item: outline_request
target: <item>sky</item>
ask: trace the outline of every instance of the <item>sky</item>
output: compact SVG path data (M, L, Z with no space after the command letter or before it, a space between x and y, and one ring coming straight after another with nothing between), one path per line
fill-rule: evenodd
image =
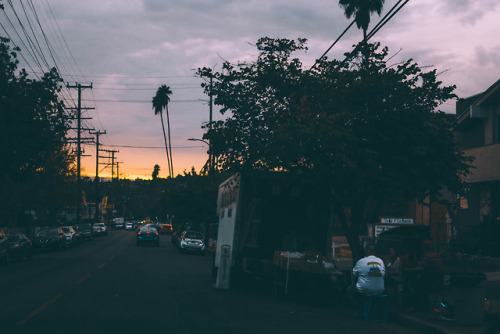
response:
M90 109L84 111L84 127L107 133L100 136L101 149L98 168L99 176L106 177L117 174L116 165L112 171L110 158L113 150L120 178L150 178L156 164L160 165L160 177L167 177L168 171L160 118L153 113L151 100L160 84L171 86L172 93L169 107L174 175L193 169L200 171L207 159L207 145L200 141L189 141L191 137L199 140L203 135L202 125L209 121L209 103L200 86L203 81L194 74L201 66L220 70L223 61L237 62L254 60L257 55L255 44L260 37L307 38L309 51L294 55L302 60L305 68L312 66L350 23L336 0L225 0L84 0L0 0L6 9L0 15L0 36L10 36L14 45L21 47L20 66L35 76L56 64L65 81L71 85L78 83L93 86L82 91L82 105ZM389 48L390 64L411 58L426 70L437 69L443 85L456 85L455 93L460 97L468 97L484 91L500 78L500 41L497 36L500 26L500 0L410 0L371 40ZM362 39L362 32L353 26L326 56L339 59ZM82 165L82 174L92 176L96 174L96 144L86 144ZM382 16L371 15L371 28L399 1L386 0ZM65 88L61 95L70 105L76 101L76 89ZM455 101L448 101L439 108L448 113L455 113ZM30 39L34 45L38 39L40 53L45 54L46 65L30 45ZM214 106L213 120L224 119ZM92 137L85 131L81 137Z

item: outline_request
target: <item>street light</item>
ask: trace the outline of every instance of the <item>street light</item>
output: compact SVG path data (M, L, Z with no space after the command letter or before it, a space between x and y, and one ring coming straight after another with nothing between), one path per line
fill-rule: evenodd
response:
M205 141L207 140L192 138L187 139L190 141L200 141L208 145L209 146L210 146L209 142Z
M207 141L202 139L190 138L187 140L192 141L199 141L205 143L209 148L208 152L209 158L207 162L202 170L203 170L206 166L209 172L212 168L212 156L210 148L210 143Z

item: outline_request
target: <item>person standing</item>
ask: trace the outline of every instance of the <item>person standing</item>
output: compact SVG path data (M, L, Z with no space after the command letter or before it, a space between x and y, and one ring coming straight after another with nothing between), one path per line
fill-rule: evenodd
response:
M365 250L366 257L358 260L353 270L353 283L348 289L349 298L356 311L356 315L360 316L366 297L383 294L385 287L384 283L385 279L385 266L383 261L375 255L375 247L372 245L368 245Z

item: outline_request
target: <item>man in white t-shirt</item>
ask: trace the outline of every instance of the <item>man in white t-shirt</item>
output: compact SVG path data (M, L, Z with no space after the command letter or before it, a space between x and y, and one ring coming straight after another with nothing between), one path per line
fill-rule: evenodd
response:
M372 245L368 245L365 249L366 256L358 261L353 269L353 284L348 288L348 292L351 302L356 309L357 313L361 312L366 297L374 295L378 295L384 292L385 269L384 262L379 258L375 256L375 247Z

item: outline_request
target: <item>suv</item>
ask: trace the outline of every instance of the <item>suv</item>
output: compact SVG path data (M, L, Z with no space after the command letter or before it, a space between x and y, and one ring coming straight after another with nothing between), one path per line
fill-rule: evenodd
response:
M9 243L8 238L4 231L0 227L0 257L1 261L5 263L9 263L10 261L9 247Z
M54 249L60 251L66 248L67 244L66 236L64 232L61 227L52 227L43 229L38 232L33 240L33 243L36 250L49 249Z

